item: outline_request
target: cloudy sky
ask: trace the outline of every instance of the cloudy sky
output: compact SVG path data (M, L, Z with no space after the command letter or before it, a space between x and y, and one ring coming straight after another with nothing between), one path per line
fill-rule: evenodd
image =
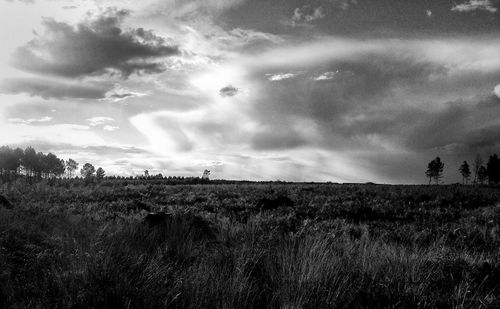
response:
M445 162L445 182L459 181L458 168L461 161L500 152L500 0L492 0L151 0L0 0L0 144L23 147L30 145L42 151L104 167L108 174L135 175L147 169L154 174L200 176L204 169L211 169L213 178L267 180L402 183L424 183L426 164L437 155Z

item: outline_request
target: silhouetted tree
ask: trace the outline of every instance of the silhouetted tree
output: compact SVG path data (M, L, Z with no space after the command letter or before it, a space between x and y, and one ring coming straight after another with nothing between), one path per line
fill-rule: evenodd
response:
M490 184L498 184L500 181L500 161L496 153L495 155L490 156L487 165L486 169L487 169L488 180Z
M488 177L487 172L487 171L486 167L482 166L480 166L480 168L478 170L477 180L481 185L484 184Z
M104 169L103 169L100 167L99 167L96 172L96 178L99 179L103 179L105 175L105 173Z
M473 166L473 172L474 176L473 183L476 184L478 180L478 173L481 166L483 165L484 161L480 155L478 154L477 154L474 161Z
M0 149L0 175L3 176L7 174L9 175L12 174L16 175L21 162L21 160L24 154L23 150L19 148L13 149L7 146L2 146Z
M429 183L430 185L432 179L434 179L437 185L439 181L440 178L441 180L444 167L444 164L439 157L436 157L435 159L430 162L429 161L428 167L426 172L426 176L429 177Z
M471 175L471 172L468 164L465 160L460 167L459 170L461 175L463 179L463 184L467 183Z
M58 177L64 174L65 168L64 160L60 159L55 155L52 153L50 153L45 156L45 161L46 161L44 165L45 167L44 173L46 174L46 178L51 177L53 176Z
M85 163L83 167L80 171L82 177L87 179L93 176L95 169L93 165L89 163Z
M36 179L40 180L43 177L48 178L47 176L48 166L48 162L46 157L42 152L38 152L36 156L37 160L36 162L35 169Z
M68 172L70 179L72 176L73 171L77 170L79 164L74 160L70 158L70 159L67 160L65 164L66 165L66 169Z
M28 177L33 178L35 175L36 171L38 167L38 160L36 151L31 147L27 147L24 151L23 157L21 161L21 163L25 170Z

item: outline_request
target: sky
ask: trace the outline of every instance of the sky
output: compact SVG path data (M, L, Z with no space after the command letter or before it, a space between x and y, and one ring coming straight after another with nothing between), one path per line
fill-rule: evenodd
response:
M64 159L73 158L82 165L87 162L104 168L108 175L139 175L145 170L167 176L201 176L205 169L211 170L211 178L224 179L396 183L426 183L425 171L427 163L439 155L444 163L444 182L460 182L459 165L466 159L470 164L478 153L486 160L492 153L500 153L500 0L140 0L0 0L0 144L23 148L31 144L37 151L52 152Z

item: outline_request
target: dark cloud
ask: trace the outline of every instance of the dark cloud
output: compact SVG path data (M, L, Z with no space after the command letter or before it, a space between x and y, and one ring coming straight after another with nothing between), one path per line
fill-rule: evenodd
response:
M93 99L100 99L105 97L106 92L110 90L111 86L104 83L70 83L37 78L19 78L15 79L6 79L0 82L0 92L12 94L25 93L31 96L39 96L45 99L59 99L70 98Z
M432 60L396 51L372 53L311 68L293 67L304 72L294 78L271 82L266 79L266 71L259 69L252 77L260 82L259 96L248 112L261 129L251 137L251 146L257 150L289 150L299 147L306 147L340 153L351 159L363 170L368 171L379 181L411 183L425 181L425 168L427 163L438 155L445 159L449 173L445 181L455 181L456 171L463 160L472 160L477 152L484 156L500 151L500 99L493 93L500 77L500 72L493 67L487 70L455 68ZM319 80L315 78L325 72L336 72L328 78ZM278 66L275 70L285 70Z
M281 132L269 131L256 134L252 137L251 144L253 149L258 150L288 150L307 145L308 144L308 140L301 136L299 131L298 133L294 130L287 130Z
M113 99L117 99L119 100L128 98L136 96L134 93L123 93L119 94L112 94L108 96L108 98Z
M13 57L13 65L18 68L32 72L68 77L76 77L90 75L99 75L107 73L116 74L126 77L133 73L155 73L164 71L165 69L161 62L154 61L160 57L170 56L179 53L178 47L171 44L161 37L157 36L152 32L141 28L124 30L120 28L121 21L128 15L127 11L109 10L95 19L83 22L74 27L69 24L49 19L44 19L43 24L46 29L45 35L38 36L23 47L18 48Z
M497 120L500 116L500 99L492 95L484 98L478 98L471 100L461 100L454 102L447 103L441 111L420 113L420 117L414 117L407 122L407 130L400 132L405 135L406 139L405 143L408 148L416 151L420 151L430 149L446 149L447 146L461 145L460 152L490 150L500 146L500 132Z
M357 36L364 38L383 37L418 37L445 34L484 34L489 33L498 34L500 30L500 19L496 18L500 8L498 0L453 1L377 0L359 0L355 1L339 0L312 0L308 1L298 0L275 0L271 3L267 0L254 0L243 3L241 9L228 11L221 20L230 27L252 28L259 31L270 32L276 34L297 34L298 28L289 27L295 9L300 8L306 3L315 8L321 6L325 18L315 19L315 29L327 34ZM490 2L489 10L476 10L472 13L460 14L451 10L454 5L471 2ZM426 11L432 11L432 18L428 18ZM262 6L266 7L266 14L262 14ZM491 13L491 9L497 9L496 13Z
M279 115L289 115L308 118L330 126L339 124L342 119L350 114L363 113L376 106L384 99L393 97L393 89L412 87L428 83L430 75L437 76L446 74L446 69L439 65L407 59L400 59L371 54L357 61L338 61L317 69L318 72L332 71L337 72L331 80L315 80L316 73L303 74L295 78L283 79L279 83L266 81L261 93L265 94L257 103L255 108L256 118L267 124L275 123L274 116ZM257 72L256 78L263 78L263 72Z
M219 93L221 97L231 97L237 95L239 91L239 89L231 85L229 85L220 89Z

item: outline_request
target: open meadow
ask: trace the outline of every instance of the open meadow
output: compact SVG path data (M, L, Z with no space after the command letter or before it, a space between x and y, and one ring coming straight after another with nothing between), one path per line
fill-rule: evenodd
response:
M248 183L167 185L161 180L103 180L99 183L86 183L82 180L57 180L28 185L22 180L1 185L0 191L13 205L0 207L0 307L19 308L500 308L500 189L466 186L409 186L267 183Z

